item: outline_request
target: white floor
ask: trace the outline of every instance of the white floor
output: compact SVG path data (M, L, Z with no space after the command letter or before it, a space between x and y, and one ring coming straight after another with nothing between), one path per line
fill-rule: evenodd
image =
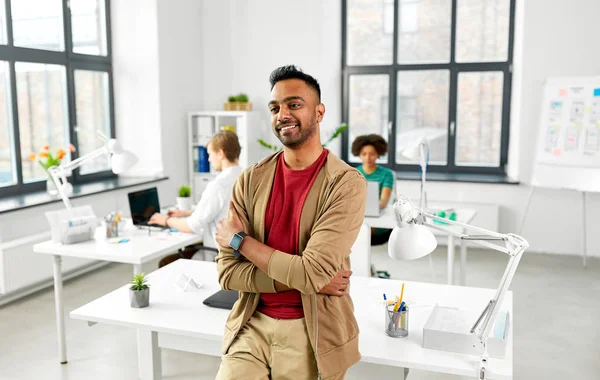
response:
M600 379L600 329L598 325L600 314L600 259L589 259L587 268L583 269L580 258L573 257L525 254L511 288L515 293L515 358L514 379L549 379L572 378L583 380ZM0 308L0 379L88 380L129 380L137 378L136 335L131 329L99 325L88 327L84 322L67 319L68 365L58 364L53 293L48 289ZM112 264L105 268L65 283L65 304L67 312L126 283L131 276L131 265ZM214 379L220 363L219 358L167 350L163 350L163 379L184 380ZM505 264L503 256L493 251L470 250L468 269L468 285L496 288ZM389 270L393 278L422 281L432 281L427 258L411 262L391 261L385 253L386 246L374 247L373 261L377 268ZM445 282L445 246L433 254L437 282ZM370 367L364 364L350 369L347 379L364 379L373 375ZM456 377L412 371L409 380L460 379ZM378 379L399 378L391 373L378 373Z

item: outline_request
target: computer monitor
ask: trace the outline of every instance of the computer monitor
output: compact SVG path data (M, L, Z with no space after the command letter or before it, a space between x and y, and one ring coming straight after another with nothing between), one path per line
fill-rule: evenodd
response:
M132 220L134 225L148 225L149 218L155 213L160 212L160 207L158 195L156 187L151 188L139 191L128 193L129 204Z

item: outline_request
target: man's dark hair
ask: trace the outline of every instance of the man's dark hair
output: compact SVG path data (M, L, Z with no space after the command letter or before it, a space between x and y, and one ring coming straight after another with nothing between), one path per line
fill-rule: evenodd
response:
M319 104L321 101L321 93L320 86L317 80L313 77L305 73L299 68L294 65L285 65L287 66L282 66L276 69L271 72L270 77L271 91L276 83L280 81L291 79L299 79L305 82L306 84L317 92Z
M386 154L388 148L388 144L382 136L375 134L371 134L367 135L363 135L359 136L353 141L351 151L354 156L359 156L361 151L363 147L369 145L373 146L375 150L379 156Z

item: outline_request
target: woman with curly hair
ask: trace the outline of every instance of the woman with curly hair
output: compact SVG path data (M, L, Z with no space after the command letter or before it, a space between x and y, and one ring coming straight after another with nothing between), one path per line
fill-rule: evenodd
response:
M369 181L379 182L379 190L380 208L385 208L390 200L395 180L393 172L388 168L377 165L376 160L381 156L387 154L388 145L386 141L382 136L376 134L360 135L353 141L351 151L353 155L359 157L362 162L357 168L364 176ZM391 230L387 229L376 228L372 230L372 245L382 244L388 241Z

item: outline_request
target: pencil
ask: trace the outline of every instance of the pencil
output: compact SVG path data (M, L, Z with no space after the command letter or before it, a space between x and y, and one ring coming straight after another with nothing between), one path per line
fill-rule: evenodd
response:
M402 285L400 295L398 302L395 306L394 308L394 312L397 312L402 302L404 289L404 283L402 283Z

